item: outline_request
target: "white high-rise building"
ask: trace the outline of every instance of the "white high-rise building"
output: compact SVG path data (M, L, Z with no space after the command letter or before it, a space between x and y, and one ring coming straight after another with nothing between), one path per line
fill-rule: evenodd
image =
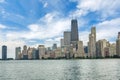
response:
M66 57L66 58L70 58L70 50L71 38L71 32L69 31L65 31L64 34L64 53Z
M39 55L39 59L40 59L44 58L45 54L45 52L46 50L44 45L39 45L38 47Z
M71 32L69 31L65 31L64 34L64 46L70 46L71 38Z
M88 49L89 57L96 57L96 28L94 27L91 28L91 34L90 32L89 36Z
M20 59L21 49L21 47L16 47L15 51L16 55L15 58L16 60Z
M96 53L97 57L105 57L106 56L105 49L106 47L106 50L109 48L110 44L106 39L103 39L96 42L96 50L97 48Z
M32 59L32 54L33 48L30 48L29 46L28 51L28 59Z
M26 45L23 46L22 55L23 60L24 59L28 59L27 47Z
M83 44L83 41L78 41L78 48L77 53L77 57L84 57L85 55Z
M109 56L115 56L116 54L116 44L114 43L112 44L110 44Z

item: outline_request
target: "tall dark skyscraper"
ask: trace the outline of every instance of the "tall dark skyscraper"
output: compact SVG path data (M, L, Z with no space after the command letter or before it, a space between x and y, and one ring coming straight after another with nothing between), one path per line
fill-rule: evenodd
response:
M3 45L2 48L2 59L5 60L7 59L7 46Z
M72 47L76 49L77 52L78 46L79 37L78 32L78 26L77 19L72 19L71 22L71 45L74 46Z
M77 19L72 19L71 22L71 41L79 41L78 30L78 26Z

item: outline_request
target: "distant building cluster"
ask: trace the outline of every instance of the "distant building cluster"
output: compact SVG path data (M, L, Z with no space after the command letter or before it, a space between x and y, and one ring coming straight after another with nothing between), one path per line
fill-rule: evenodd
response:
M112 43L112 44L108 41L105 39L103 39L96 41L96 27L92 27L91 30L90 35L89 33L89 38L88 45L86 46L83 45L83 41L80 41L79 39L78 28L78 24L77 19L72 19L71 22L71 31L64 31L64 34L63 39L60 40L61 46L59 47L57 47L57 44L53 44L53 46L51 47L46 48L44 45L38 45L38 47L36 48L27 47L26 45L23 46L23 50L21 50L21 47L16 47L15 52L15 56L16 54L15 59L18 60L24 60L41 59L59 59L63 58L65 59L82 58L107 58L112 57L110 58L114 57L116 58L120 57L120 32L118 32L118 36L116 40L116 43ZM7 59L7 46L2 46L2 58L3 60Z
M23 50L21 50L21 47L16 47L15 52L16 52L16 56L15 59L18 60L22 60L20 59L25 60L29 60L42 59L49 59L47 58L51 59L55 58L60 57L60 51L61 53L60 48L57 47L57 44L53 44L52 49L49 47L47 48L46 49L44 45L40 45L36 48L32 47L34 48L30 48L30 46L28 49L26 45L23 46Z
M120 57L120 32L118 33L118 37L116 41L116 43L112 43L112 44L108 41L105 39L103 39L96 41L96 27L92 27L91 30L90 34L89 35L89 39L88 44L87 46L83 46L83 42L79 40L78 27L77 20L75 19L71 21L71 31L67 32L69 31L65 31L64 33L64 37L65 38L61 39L61 53L65 54L65 57L68 58L110 58L108 57L112 58L112 57L116 58Z

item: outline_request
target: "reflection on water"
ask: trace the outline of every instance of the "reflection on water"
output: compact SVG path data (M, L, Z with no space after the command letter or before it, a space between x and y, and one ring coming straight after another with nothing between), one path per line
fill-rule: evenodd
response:
M105 59L91 60L87 59L89 60L35 60L17 61L0 61L0 80L119 80L120 78L120 60L118 59Z

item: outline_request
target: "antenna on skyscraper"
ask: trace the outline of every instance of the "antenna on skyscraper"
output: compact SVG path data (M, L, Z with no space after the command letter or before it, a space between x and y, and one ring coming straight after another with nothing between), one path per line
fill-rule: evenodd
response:
M74 14L72 14L72 20L75 19L76 19Z

